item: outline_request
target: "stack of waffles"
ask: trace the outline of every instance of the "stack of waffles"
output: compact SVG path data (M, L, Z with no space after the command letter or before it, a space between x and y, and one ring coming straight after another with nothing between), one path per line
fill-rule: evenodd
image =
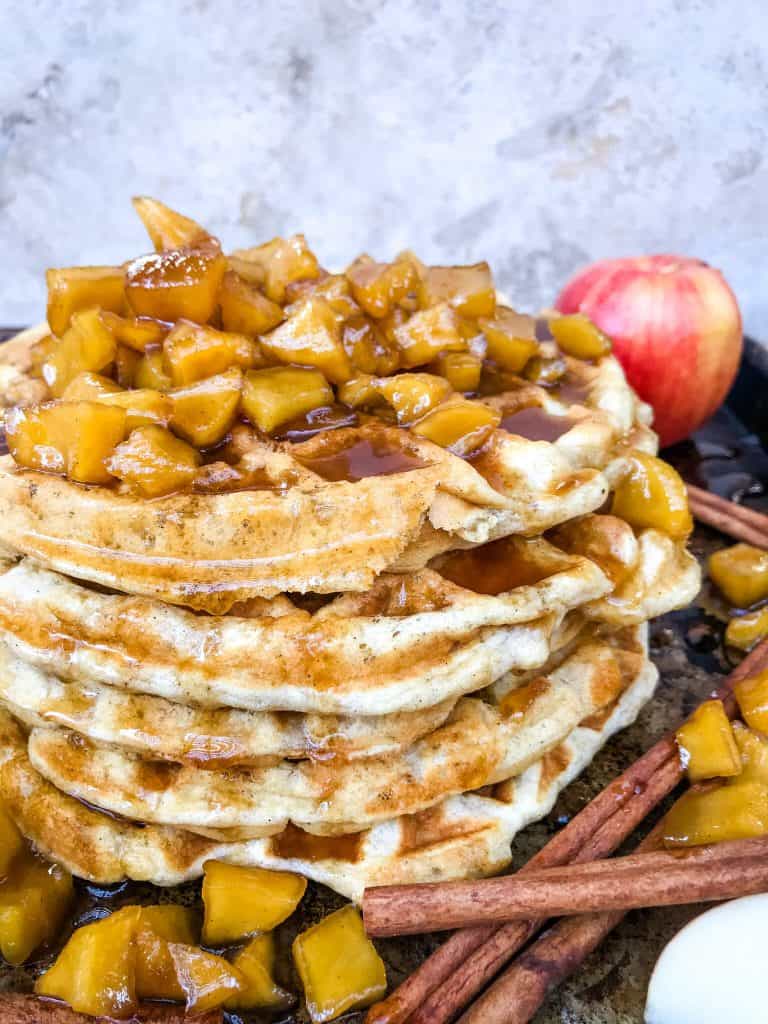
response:
M649 409L634 396L607 344L578 349L555 318L525 318L500 305L486 268L426 268L408 253L388 265L360 259L343 275L327 275L298 236L224 257L211 235L156 202L138 204L159 252L112 271L125 286L98 294L98 268L52 272L48 328L26 333L12 349L15 392L54 400L7 413L8 454L0 460L0 792L18 826L44 853L82 877L104 883L130 878L168 886L200 875L206 859L297 871L357 900L367 885L485 875L511 861L516 832L549 811L557 795L652 695L657 677L646 648L647 620L691 601L699 585L698 567L684 546L689 523L681 481L656 456ZM191 382L175 378L178 338L191 335L202 366L191 389L234 374L242 393L219 437L183 458L194 434L185 418ZM263 418L253 393L279 385L276 369L297 365L323 379L324 401L278 422ZM96 407L127 410L128 419L95 474L85 469L83 425ZM190 316L191 273L177 274L184 260L219 267L211 310ZM257 333L222 300L224 289L240 288L254 309L273 304L278 324ZM390 366L366 365L358 345L362 326L389 351ZM97 321L118 339L97 358L86 334ZM172 464L193 467L164 488L152 482ZM592 343L598 332L578 318L567 329Z

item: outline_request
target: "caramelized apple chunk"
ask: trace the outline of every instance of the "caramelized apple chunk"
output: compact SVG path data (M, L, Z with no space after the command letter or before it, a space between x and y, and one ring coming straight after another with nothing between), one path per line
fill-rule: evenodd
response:
M548 322L549 328L558 346L565 354L581 360L596 360L611 352L611 341L590 319L581 313L551 318Z
M4 806L0 802L0 880L6 876L13 861L24 848L24 841L15 823L8 813Z
M294 997L274 981L275 952L273 935L269 932L255 936L233 959L232 964L245 979L247 988L227 1000L225 1007L230 1010L245 1010L262 1009L277 1010L287 1008L294 1001Z
M430 363L440 352L447 351L453 352L467 350L467 343L459 330L459 321L456 313L448 304L443 303L414 314L393 331L400 353L402 367L409 368Z
M292 949L294 961L304 988L308 1013L315 1024L331 1021L348 1010L366 1008L386 993L386 973L384 965L373 944L366 934L360 913L350 904L333 913L296 937Z
M764 733L768 733L768 669L735 683L733 689L744 721L752 728Z
M705 789L691 788L676 802L665 817L663 835L665 845L674 847L703 845L727 840L752 838L768 834L768 787L762 782L737 780L731 784Z
M477 392L479 388L482 368L482 359L471 352L448 352L440 354L434 364L435 372L446 379L455 392Z
M75 377L67 386L62 395L63 401L94 401L106 395L119 394L124 390L109 377L91 372L84 372Z
M249 371L245 376L242 397L242 410L247 419L265 433L270 433L285 422L315 409L333 404L333 392L323 375L319 371L293 367L276 367L267 369Z
M725 632L725 643L742 651L748 651L768 635L768 605L754 611L730 619Z
M163 368L177 388L223 372L234 366L248 369L263 363L258 347L252 339L242 334L220 331L208 326L202 326L182 319L170 332L163 345Z
M224 275L219 294L222 326L225 330L253 336L265 334L275 328L284 318L283 310L279 305L268 298L254 285L230 270Z
M163 203L150 197L141 196L132 198L132 203L147 232L154 247L158 252L188 247L192 247L211 241L211 237L203 227L193 220L180 214Z
M399 423L407 426L419 419L444 400L451 394L450 384L442 377L427 373L403 373L391 377L377 378L372 385L394 409Z
M122 344L118 344L115 362L115 378L120 386L126 388L133 387L138 367L144 357L138 352Z
M155 424L135 429L126 440L119 444L107 461L107 468L113 475L147 498L154 498L180 490L191 485L202 459L196 450L164 428Z
M286 287L295 281L316 279L322 274L317 259L308 246L305 238L301 233L288 238L276 238L265 244L249 249L237 251L229 258L258 266L263 273L264 289L267 297L275 303L282 305L286 299Z
M171 324L148 317L122 317L116 314L102 310L100 316L104 325L113 335L117 342L137 352L144 353L147 349L161 345L165 337L171 328Z
M292 302L311 294L325 299L341 321L347 321L354 317L362 316L362 312L352 295L350 281L343 274L327 275L328 276L312 281L298 282L293 286L296 290L293 297L288 296Z
M562 357L548 358L535 356L528 361L522 373L524 378L541 387L550 388L560 384L568 371L568 365Z
M478 402L456 397L439 405L411 427L413 433L442 447L461 457L469 456L484 445L500 422L499 412Z
M400 358L396 345L389 341L377 323L364 315L358 314L347 319L342 326L342 343L355 371L367 374L385 376L394 372L398 367Z
M173 961L178 985L183 993L187 1011L196 1014L202 1014L221 1006L234 996L245 991L247 987L247 981L238 969L223 958L194 946L172 943L168 943L168 951Z
M226 261L217 246L211 245L194 249L174 249L137 258L126 265L126 296L134 314L172 322L183 319L204 325L216 310L219 287L227 266Z
M135 983L138 999L159 999L184 1002L186 995L178 981L175 964L168 947L170 942L191 945L198 940L199 928L196 914L191 908L168 904L142 907L136 931L136 950Z
M768 552L744 543L739 543L730 547L716 551L709 558L708 567L710 577L733 607L746 608L768 598Z
M491 271L486 261L474 265L456 266L431 266L425 268L418 288L420 305L423 309L446 301L459 313L467 317L493 317L496 304L495 288Z
M482 318L479 323L487 342L486 357L502 369L514 373L522 372L529 360L538 352L538 344L535 334L535 322L533 318L522 315L507 307L500 306L493 318Z
M105 484L112 479L106 464L116 447L125 438L127 430L125 411L117 407L107 406L98 402L77 401L45 403L41 406L11 409L6 418L6 434L9 450L18 464L34 470L64 474L78 483Z
M135 984L136 947L135 936L140 917L140 908L132 906L124 908L99 921L79 927L66 944L51 968L39 977L35 985L35 992L39 995L62 999L78 1012L94 1016L105 1016L117 1019L131 1018L138 1008Z
M749 782L758 782L768 787L768 737L757 732L737 721L733 725L734 737L738 748L741 762L741 774L728 784L732 785Z
M350 283L353 297L364 311L375 318L382 318L390 314L394 308L411 293L416 291L419 279L417 269L411 260L403 258L391 263L378 263L367 256L360 256L347 268L346 276Z
M164 368L164 355L162 349L158 349L145 352L144 356L139 356L134 368L132 386L141 389L155 390L161 392L168 392L173 386L173 381Z
M102 373L115 361L117 344L112 334L105 326L97 309L89 309L73 315L71 324L42 367L43 377L54 397L60 397L70 382L82 372Z
M725 713L722 702L718 700L709 700L700 705L691 716L675 733L682 763L692 783L720 776L737 776L741 770L741 761L730 721Z
M64 868L48 863L24 847L15 857L8 870L7 876L0 884L0 953L5 960L14 965L24 963L37 948L55 938L74 900L72 877Z
M337 316L327 301L321 297L311 296L291 307L290 314L284 322L259 340L264 351L281 362L318 368L330 381L341 383L353 375L352 367L341 340L341 329Z
M364 407L371 408L384 404L384 399L377 385L377 379L369 374L361 374L340 385L337 392L339 401L353 409Z
M236 418L242 390L242 371L236 366L226 372L171 391L168 397L172 405L171 427L179 435L198 448L209 448L222 440L231 428Z
M270 931L292 914L301 900L306 889L306 880L303 876L283 871L274 871L253 867L240 867L216 861L207 861L204 866L204 877L202 891L205 912L203 928L203 940L206 944L217 946L236 942L258 931Z
M125 290L124 271L121 267L98 266L84 266L86 267L54 268L47 270L46 275L48 290L47 319L52 332L61 338L69 327L73 314L86 309L96 307L116 313L123 312L125 305Z
M639 451L634 451L631 456L629 471L616 487L613 498L611 512L637 529L653 528L661 531L676 539L683 539L689 535L693 525L688 505L687 489L680 476L670 465L655 457Z

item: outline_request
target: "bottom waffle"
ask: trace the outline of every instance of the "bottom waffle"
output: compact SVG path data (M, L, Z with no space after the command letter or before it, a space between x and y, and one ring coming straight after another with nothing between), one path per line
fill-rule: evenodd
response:
M517 831L548 812L560 791L587 766L608 737L631 722L652 694L658 675L645 654L638 660L632 678L614 705L581 722L571 733L514 779L487 790L451 796L425 811L383 821L358 834L330 837L312 836L291 825L272 837L238 842L221 842L194 835L183 829L138 824L96 810L62 792L35 770L28 756L26 735L9 714L0 711L0 785L9 810L24 833L48 856L66 865L74 874L106 884L127 877L169 886L200 875L207 858L298 871L357 901L367 885L476 876L499 871L511 861L511 843ZM645 651L646 627L632 629L637 647Z

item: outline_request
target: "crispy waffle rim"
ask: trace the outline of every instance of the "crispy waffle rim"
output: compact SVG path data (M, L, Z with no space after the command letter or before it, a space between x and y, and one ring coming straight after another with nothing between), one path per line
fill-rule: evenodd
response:
M448 797L497 783L519 774L568 736L582 720L601 713L615 702L637 672L645 654L629 630L604 635L588 626L566 657L557 666L507 693L500 704L473 696L459 699L447 721L400 753L353 763L329 764L309 760L252 768L216 770L148 760L118 747L90 743L80 735L61 728L34 728L29 737L29 756L34 767L61 791L111 813L146 823L175 826L216 838L246 839L273 834L293 823L305 831L323 835L342 835L363 830L392 817L421 812Z
M548 659L566 614L580 609L598 621L602 616L617 625L643 622L653 613L681 607L696 595L700 579L698 566L683 544L651 529L636 537L626 523L612 517L590 516L581 525L581 533L603 531L628 574L615 585L591 559L563 551L543 539L504 538L489 549L440 557L434 568L408 575L382 575L367 593L339 595L312 613L295 605L286 597L247 606L252 617L204 615L149 599L106 593L43 569L30 560L8 565L0 575L0 639L22 660L67 682L105 685L193 706L342 715L382 715L426 709L488 686L506 672L536 668ZM498 562L514 557L533 570L536 581L496 595L478 593L443 576L454 561L489 554Z
M533 441L498 428L476 458L464 459L403 429L370 419L358 426L327 431L297 445L254 439L240 454L240 469L262 482L255 488L217 494L184 493L148 500L111 488L80 485L50 474L18 469L10 456L0 458L0 512L3 518L1 543L58 571L112 588L219 613L241 600L284 593L361 591L386 569L419 568L441 550L483 543L512 533L530 536L598 508L627 467L627 451L633 446L655 454L657 439L649 428L650 409L633 394L617 361L608 355L592 366L568 358L572 373L590 378L583 400L573 405L550 390L522 381L518 390L481 400L505 413L535 406L573 425L554 441ZM353 480L328 479L328 465L359 445L402 458L401 470Z
M427 881L486 875L503 869L512 860L510 845L518 831L550 811L559 792L588 765L602 745L616 732L632 722L654 691L658 674L646 655L646 626L631 629L640 655L634 674L616 703L576 727L566 738L517 777L488 790L449 797L424 813L387 820L356 836L314 837L292 828L272 837L225 844L178 829L152 825L142 826L104 814L60 792L34 769L28 757L25 733L9 714L0 711L0 782L9 810L21 829L44 854L68 867L75 875L106 884L129 878L169 886L200 876L205 860L218 859L240 864L297 871L357 901L367 885Z

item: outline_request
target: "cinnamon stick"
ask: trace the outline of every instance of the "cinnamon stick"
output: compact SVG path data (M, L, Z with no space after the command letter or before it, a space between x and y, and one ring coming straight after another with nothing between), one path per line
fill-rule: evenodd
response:
M370 1009L365 1024L401 1024L413 1016L413 1024L439 1024L452 1019L487 982L504 962L508 961L528 937L521 939L520 922L504 925L486 925L457 931L388 997ZM673 735L669 734L659 741L579 812L522 870L565 863L573 859L593 834L621 812L626 818L623 832L621 819L616 819L616 847L673 787L682 776ZM768 639L759 644L728 677L714 695L722 698L732 718L736 707L728 689L737 682L768 667ZM669 772L662 786L649 787L648 782L661 770ZM636 819L625 811L631 804L634 808ZM425 1007L425 1016L420 1016L420 1007ZM480 970L474 975L473 966Z
M622 911L612 911L601 914L583 915L563 919L555 924L524 952L508 969L467 1011L457 1024L527 1024L538 1010L551 990L576 971L586 958L619 923L626 914ZM640 853L657 849L660 841L660 829L658 827L635 848Z
M737 540L741 540L761 548L768 548L768 516L694 486L688 485L689 502L691 511L696 519Z
M24 994L4 993L0 995L0 1023L5 1024L94 1024L94 1018L76 1012L64 1003ZM207 1024L222 1024L222 1010L215 1010L196 1016L188 1015L183 1007L144 1003L132 1020L136 1024Z

